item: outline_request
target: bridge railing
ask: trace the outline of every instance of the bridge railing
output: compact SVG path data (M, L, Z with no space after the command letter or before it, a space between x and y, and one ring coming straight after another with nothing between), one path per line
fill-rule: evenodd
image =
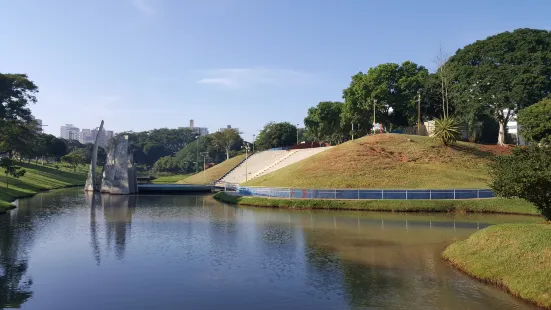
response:
M341 199L356 200L360 199L377 200L435 200L474 199L491 198L495 197L494 193L489 189L416 189L412 190L394 189L311 189L281 188L255 187L237 187L236 192L240 195L247 196L304 199Z

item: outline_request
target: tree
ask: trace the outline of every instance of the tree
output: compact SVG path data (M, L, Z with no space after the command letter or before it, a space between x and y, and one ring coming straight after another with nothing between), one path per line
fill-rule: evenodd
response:
M8 180L8 176L11 176L15 178L18 178L22 176L26 173L26 171L20 167L16 166L14 161L8 157L4 157L0 159L0 167L2 167L6 176L6 186L8 189L9 185Z
M417 101L419 92L422 92L428 76L428 70L410 61L406 61L400 65L393 63L382 64L369 69L366 75L360 72L352 77L352 81L349 87L342 92L345 100L345 106L343 107L342 122L347 123L357 122L361 124L361 128L370 129L373 122L373 114L375 114L375 121L383 124L388 130L392 127L405 127L414 125L417 121Z
M62 159L60 160L70 165L70 167L74 169L75 172L77 168L80 164L85 165L87 162L87 153L85 149L76 149L70 153L60 158Z
M51 135L47 138L51 138L47 144L47 154L54 157L58 161L65 155L69 153L68 146L64 139L60 139Z
M551 94L551 44L551 32L546 30L526 29L518 29L512 32L504 32L476 42L458 50L448 61L450 71L453 78L454 91L458 97L458 104L463 106L460 110L464 112L474 106L481 105L483 110L495 117L499 125L498 144L503 145L505 141L505 127L511 116L521 109L539 101Z
M221 132L217 132L213 134L213 141L214 145L224 150L226 154L226 159L230 159L230 152L233 147L237 144L242 144L242 140L237 130L231 129L227 129Z
M530 142L545 144L551 144L551 98L548 98L533 105L523 109L519 113L517 119L518 123L520 126L520 135Z
M166 156L161 158L155 162L153 166L152 171L156 173L161 172L177 172L181 171L185 172L185 169L181 169L181 168L176 161L174 157L170 156Z
M315 138L319 141L327 141L331 143L340 143L344 141L348 135L346 134L344 129L341 125L341 116L343 108L343 102L338 102L324 101L326 102L321 102L315 107L309 107L308 114L304 120L304 123L308 131L312 133Z
M26 122L32 120L31 116L31 112L28 106L31 103L36 103L36 94L38 91L38 87L33 82L29 80L27 74L4 74L0 73L0 121L22 121Z
M28 104L36 102L36 94L39 88L24 74L0 74L0 152L7 152L11 159L17 148L20 151L28 149L29 145L27 140L29 131L32 127L36 132L36 124L32 119L31 112Z
M258 150L263 150L273 148L290 146L297 143L297 127L288 122L282 122L278 123L272 122L264 126L263 130L259 134L256 139L255 144Z
M7 152L11 159L15 153L19 153L20 161L23 154L30 154L37 142L37 137L38 133L36 128L33 124L17 120L8 120L3 122L4 127L0 127L0 148L3 152Z
M518 147L514 149L512 155L496 157L491 165L490 174L494 178L490 186L498 196L509 198L516 197L521 198L534 204L535 206L547 220L551 220L551 147L529 146L531 147Z

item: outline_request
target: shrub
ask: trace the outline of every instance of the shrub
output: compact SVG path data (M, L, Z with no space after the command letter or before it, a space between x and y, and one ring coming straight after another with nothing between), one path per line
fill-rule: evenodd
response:
M533 203L536 207L547 220L551 220L551 147L545 147L532 146L528 147L518 147L513 150L512 155L495 157L490 167L490 174L494 178L490 186L498 196L509 198L516 197L521 198L529 202Z
M459 139L460 135L459 127L457 123L454 118L448 117L443 117L445 118L435 120L435 128L433 137L440 140L443 145L448 146L455 143Z
M521 110L518 116L518 122L520 125L520 133L522 137L531 142L546 144L551 144L551 97Z

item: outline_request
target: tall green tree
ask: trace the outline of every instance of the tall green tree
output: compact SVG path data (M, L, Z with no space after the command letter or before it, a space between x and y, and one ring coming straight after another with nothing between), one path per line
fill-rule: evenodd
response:
M304 120L304 123L308 131L311 132L318 141L327 141L331 143L341 143L346 139L348 135L345 130L341 125L341 116L344 104L340 102L325 101L319 103L317 106L309 108L308 114Z
M264 126L263 130L259 134L256 139L255 144L258 150L263 150L273 148L290 146L297 143L297 127L288 122L271 122Z
M504 32L475 42L460 49L449 60L449 67L453 77L454 92L458 95L458 108L461 114L473 107L482 106L482 110L495 117L499 125L498 144L503 145L505 141L505 127L510 118L521 109L539 101L551 94L551 32L546 30L528 29L518 29L512 32Z
M31 113L29 105L36 102L36 94L39 88L24 74L4 74L0 73L0 152L4 153L8 153L10 158L12 157L14 152L20 151L25 151L29 148L28 140L31 135L31 128L36 132L36 125L32 119Z
M520 126L520 135L528 141L540 144L551 144L551 98L547 98L533 105L523 109L519 113L517 119L518 123Z
M351 122L361 122L362 128L370 128L374 117L377 123L382 123L388 130L392 127L406 127L416 124L417 118L417 106L418 94L423 91L428 75L427 69L410 61L406 61L400 65L393 63L382 64L369 69L367 74L359 73L352 77L352 81L348 88L343 91L343 97L345 101L342 120L344 123Z
M238 131L233 129L226 129L226 130L212 134L213 140L213 144L217 147L224 151L226 155L226 159L230 159L230 151L238 146L242 145L243 141Z

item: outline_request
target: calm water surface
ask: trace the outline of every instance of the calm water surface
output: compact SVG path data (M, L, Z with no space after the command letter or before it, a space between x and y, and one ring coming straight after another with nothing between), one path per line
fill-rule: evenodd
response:
M307 212L235 207L218 203L209 196L115 196L87 195L80 190L73 189L52 192L19 201L19 208L0 218L0 307L47 310L130 309L447 309L534 309L528 305L495 288L477 282L453 270L440 259L441 251L455 239L464 239L477 230L497 222L521 222L538 220L530 217L496 216L411 215L350 212Z

